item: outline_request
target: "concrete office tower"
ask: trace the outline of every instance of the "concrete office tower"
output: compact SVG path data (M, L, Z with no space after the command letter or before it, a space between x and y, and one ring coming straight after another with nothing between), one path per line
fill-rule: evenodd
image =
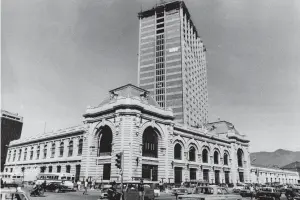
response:
M183 1L173 1L166 3L161 3L153 8L139 13L139 50L138 83L141 88L149 90L160 106L164 108L171 107L174 113L175 121L190 126L198 126L207 123L208 113L207 71L206 66L206 58L205 54L206 50L191 19L188 9Z
M6 160L7 150L9 143L13 140L19 139L21 135L23 123L23 117L19 116L17 113L13 113L3 110L1 110L1 172L3 171L5 162Z

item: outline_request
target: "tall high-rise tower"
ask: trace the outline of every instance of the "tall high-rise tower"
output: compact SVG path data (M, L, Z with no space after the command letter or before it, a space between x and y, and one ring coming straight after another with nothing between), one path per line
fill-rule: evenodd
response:
M201 125L207 123L208 113L207 71L206 64L206 50L191 19L188 9L183 1L174 1L165 3L163 2L151 9L139 13L139 53L138 82L139 86L150 91L161 107L172 107L176 121L191 126Z

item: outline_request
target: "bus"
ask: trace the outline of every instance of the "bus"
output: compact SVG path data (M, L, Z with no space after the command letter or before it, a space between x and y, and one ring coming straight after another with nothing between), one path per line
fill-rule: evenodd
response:
M50 183L60 183L65 186L66 186L71 190L75 189L74 188L74 181L75 177L74 174L68 173L39 173L36 178L37 178L35 182L38 185L40 185L46 181L47 186Z
M2 172L1 174L0 172L0 176L3 181L3 183L10 184L18 184L18 185L22 184L22 183L24 179L24 177L22 173L14 173Z

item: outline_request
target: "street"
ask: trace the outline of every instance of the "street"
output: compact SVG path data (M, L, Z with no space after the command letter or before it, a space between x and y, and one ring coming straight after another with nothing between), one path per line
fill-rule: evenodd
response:
M88 195L84 195L83 196L82 191L70 192L62 193L46 192L43 197L31 197L32 200L97 200L99 197L99 191L95 190L94 191L90 191L89 190ZM160 197L155 198L155 199L160 200L175 200L176 198L170 194L162 193ZM282 195L281 200L286 200L286 196ZM244 198L242 199L250 200L250 198Z

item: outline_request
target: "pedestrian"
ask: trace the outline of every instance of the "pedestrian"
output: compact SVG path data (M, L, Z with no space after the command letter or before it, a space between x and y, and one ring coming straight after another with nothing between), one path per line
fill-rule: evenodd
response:
M46 184L47 186L46 181L45 179L44 181L41 186L42 186L42 188L44 191L45 193L46 188Z
M88 181L88 179L86 179L84 183L84 190L83 195L87 195Z
M141 179L139 185L138 186L139 196L139 200L144 200L144 188L143 179Z
M161 181L159 183L160 192L162 192L163 188L163 185Z
M254 188L251 184L250 186L251 200L252 200L254 195Z
M81 181L79 179L77 182L77 190L79 191L81 188Z
M94 190L95 188L95 180L93 180L92 183L92 188L90 189Z

